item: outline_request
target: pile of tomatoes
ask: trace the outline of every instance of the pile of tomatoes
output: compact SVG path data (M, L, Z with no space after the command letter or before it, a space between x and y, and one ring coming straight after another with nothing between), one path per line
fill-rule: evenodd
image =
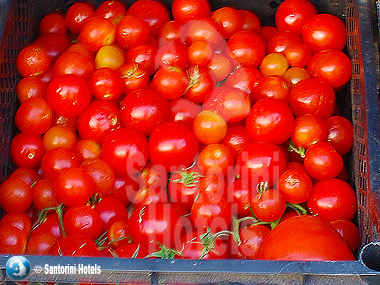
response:
M359 243L358 230L353 222L357 207L355 191L348 183L348 174L345 162L353 145L353 124L342 116L336 102L338 93L351 78L351 61L343 51L346 44L345 23L336 16L318 13L312 3L305 0L284 0L275 14L276 27L262 26L256 12L225 7L212 11L208 0L174 0L169 8L157 0L138 0L128 7L120 1L104 1L98 8L83 2L72 4L65 13L55 12L45 16L39 21L39 38L18 53L16 65L22 77L16 88L20 106L16 113L15 124L19 131L11 142L11 157L16 168L0 187L0 206L6 213L0 221L0 254L13 254L152 258L219 259L230 258L308 260L352 260Z

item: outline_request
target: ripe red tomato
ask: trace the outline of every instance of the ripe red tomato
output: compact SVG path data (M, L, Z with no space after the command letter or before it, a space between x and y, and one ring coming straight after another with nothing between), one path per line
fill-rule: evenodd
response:
M102 223L101 219L99 215L95 210L88 206L84 205L78 205L70 208L68 210L63 217L63 224L67 235L74 235L76 234L92 238L94 240L101 234L102 228Z
M126 49L132 48L146 43L150 35L150 28L148 23L141 19L135 16L127 15L121 19L116 28L116 40L118 44Z
M339 220L331 221L330 223L338 232L342 237L353 253L356 251L359 245L360 241L360 236L359 231L356 225L352 222L348 220L341 219Z
M129 206L133 200L133 198L135 194L138 190L139 189L139 185L136 180L133 179L134 177L131 178L127 176L116 176L115 180L114 187L109 195L109 196L114 198L122 202L125 206Z
M119 258L145 258L149 253L147 249L140 244L138 243L130 243L128 244L127 244L117 248L113 253L115 255Z
M195 103L202 103L206 100L213 90L215 85L213 80L208 70L204 68L191 67L186 71L189 75L189 86L187 91L184 96L186 98Z
M317 14L317 10L311 2L307 0L286 0L280 4L280 5L277 9L275 16L276 27L281 31L291 31L296 33L301 34L303 26L305 25L308 20Z
M49 255L62 256L69 256L92 257L99 257L99 252L97 246L94 240L89 237L81 235L75 234L73 235L68 235L62 238L58 239L56 243L51 247L49 251Z
M143 67L138 64L129 62L127 62L119 67L118 71L123 82L123 94L127 94L140 89L146 88L149 82L149 75Z
M120 247L131 243L131 239L130 234L128 230L128 226L126 222L119 221L112 224L112 225L107 233L108 241L110 245L113 249L119 248Z
M19 100L21 104L25 102L27 99L32 98L38 97L39 98L44 98L46 95L47 84L46 84L36 77L25 77L20 80L17 85L16 88L17 95Z
M217 143L223 140L227 132L227 124L225 120L218 114L212 111L206 110L201 112L195 117L193 126L194 134L198 141L204 144Z
M239 230L239 234L241 239L241 244L236 247L239 254L244 256L244 258L251 259L257 259L257 256L262 243L266 236L269 234L270 230L267 226L261 225L252 225L245 228Z
M46 208L53 207L57 207L59 204L55 196L54 189L54 184L53 180L47 179L40 179L40 180L36 182L32 189L33 191L33 206L39 211L40 211Z
M211 7L209 1L207 0L174 0L172 4L172 13L175 20L179 22L184 23L191 20L197 20L206 18L210 15L211 11Z
M52 127L44 134L43 139L43 143L45 151L48 151L54 148L63 148L72 149L76 143L77 139L76 133L75 133L70 129L67 127L65 127L57 125Z
M98 16L102 17L108 20L115 26L119 23L121 19L126 13L127 8L126 7L124 3L118 1L108 0L109 1L105 1L98 6L95 12L95 15Z
M280 191L275 189L268 189L262 193L258 193L256 196L252 197L251 206L253 212L258 219L265 222L273 222L281 218L281 217L285 212L286 206L286 202Z
M101 154L101 146L96 142L92 140L82 139L75 144L73 150L75 154L75 155L80 162L82 162L87 159L90 159L99 158Z
M31 206L33 198L33 193L29 185L23 181L17 178L8 178L1 184L0 189L0 205L2 209L8 213L20 213L24 212Z
M3 228L9 226L15 227L23 231L26 236L28 237L30 233L32 225L32 222L30 217L23 213L7 213L1 218L0 223L0 228Z
M168 174L164 168L160 165L154 165L150 162L148 162L146 166L138 173L137 180L139 187L147 187L145 188L157 187L166 188L168 181Z
M53 66L53 76L56 77L66 74L71 74L79 76L86 80L90 79L94 71L94 66L92 61L80 53L77 52L67 51L58 58L55 62Z
M62 236L59 217L55 211L50 213L46 214L46 219L43 220L41 224L40 224L35 228L31 231L30 238L42 234L48 234L58 238L62 237Z
M155 74L152 80L152 84L153 88L159 92L162 96L168 100L176 99L184 95L187 90L189 82L187 75L184 71L178 68L172 67L165 67L158 70Z
M214 21L219 32L225 39L229 39L233 34L241 30L243 22L242 19L240 12L236 9L232 7L223 7L216 10L211 14L210 18Z
M45 152L44 150L41 136L36 136L20 133L15 136L12 140L10 146L10 153L12 162L18 167L34 168L38 167L43 157Z
M34 76L42 77L43 74L47 72L51 62L51 58L47 54L42 48L32 45L24 48L18 53L16 61L16 66L17 70L23 77Z
M158 48L155 58L155 65L156 69L164 67L176 67L181 69L185 69L188 63L188 55L186 47L182 44L177 42L170 42L165 44L164 44Z
M64 204L69 207L72 207L80 205L84 205L91 197L94 193L95 189L94 182L91 176L82 169L78 167L72 167L70 168L66 168L60 171L54 185L54 192L56 197L58 201Z
M172 172L178 170L182 167L186 168L192 165L198 153L200 146L191 129L187 126L181 123L173 122L164 122L156 127L152 132L149 139L149 146L150 160L152 164L161 165L165 168L167 172Z
M65 74L57 77L52 80L48 86L47 93L47 101L49 106L55 113L69 117L76 117L80 115L87 107L91 100L92 95L91 94L88 87L87 82L77 75L69 74Z
M60 148L55 148L47 152L46 152L42 159L41 164L41 168L43 176L48 179L55 180L58 176L61 170L68 168L74 167L78 167L80 163L78 158L75 155L74 151L70 149Z
M147 43L130 49L126 51L125 57L127 62L129 62L137 64L143 68L149 74L153 74L155 71L155 56L157 51L157 47L154 45Z
M42 35L49 34L56 34L64 36L66 35L66 29L63 15L59 13L50 13L46 15L39 21L38 26L39 33Z
M17 178L20 179L26 183L30 186L34 185L35 183L41 179L41 177L39 173L33 169L29 168L19 168L15 170L14 170L9 177Z
M289 64L289 66L296 67L306 67L309 62L312 55L312 51L311 51L310 47L303 43L299 42L300 43L295 43L289 46L283 53L287 60Z
M353 143L353 124L347 119L341 116L331 116L325 120L328 129L327 140L334 148L339 154L343 155L348 153L352 149Z
M27 237L23 231L15 227L11 226L5 226L1 228L0 233L0 253L4 255L21 255L25 254L26 247L27 243Z
M31 237L30 238L27 243L26 248L26 252L24 252L28 255L48 255L51 248L56 242L57 241L57 237L56 237L51 234L47 233L43 233L41 234L35 235Z
M336 16L329 14L317 14L308 20L305 24L302 29L302 39L304 43L310 47L313 51L315 53L319 51L330 49L337 50L341 50L345 47L347 35L346 34L346 28L344 22Z
M159 186L154 186L156 187L141 187L136 193L133 198L133 205L135 209L141 208L148 205L160 203L167 203L169 202L168 195L164 188Z
M227 193L227 199L231 206L233 212L236 216L241 217L245 217L251 215L251 211L250 211L252 196L256 196L257 192L255 188L250 187L251 185L245 180L238 178L231 182L226 189Z
M90 18L94 16L95 12L95 10L90 4L86 3L79 2L74 4L69 7L65 14L65 24L67 29L71 32L78 35L84 23Z
M256 102L262 99L267 98L279 100L283 101L284 103L288 103L290 87L282 76L272 75L270 76L266 76L260 79L255 86L254 90L252 91L251 96L252 102Z
M306 170L309 174L312 177L319 180L328 179L336 177L341 171L343 167L343 159L341 155L335 151L335 149L327 142L321 142L321 141L314 144L307 149L304 160L304 163Z
M281 223L267 235L262 244L257 259L270 260L326 261L329 260L354 260L354 256L341 237L331 225L322 219L314 216L296 216L287 219ZM299 245L302 240L302 246Z
M95 205L94 209L99 215L102 221L102 232L108 231L113 224L117 222L127 222L128 218L128 212L123 203L109 196L101 198L103 199Z
M259 33L261 25L261 21L257 14L255 12L246 10L239 10L240 16L242 19L242 26L241 30L250 31L250 32Z
M67 38L66 39L64 35L52 34L48 34L46 35L42 35L37 38L34 42L33 44L37 47L43 49L52 60L51 62L55 61L58 57L62 55L70 47L70 43Z
M267 50L268 54L273 53L284 53L289 47L293 45L301 42L300 38L296 33L288 31L279 31L269 38L267 45Z
M143 135L138 132L128 128L121 128L107 134L103 141L102 148L102 157L112 168L116 175L123 176L129 176L131 177L140 171L147 163L149 154L147 139Z
M211 46L206 42L202 41L196 41L190 44L188 48L188 54L189 64L193 66L204 66L208 64L211 59L213 55L213 50Z
M233 169L235 159L235 155L233 153L228 147L223 144L209 144L201 150L198 156L197 160L197 164L200 169L201 173L205 175L221 174L227 176Z
M286 83L291 87L292 87L302 80L308 78L310 78L310 76L306 69L305 68L297 67L290 67L283 75L283 79L285 79Z
M249 135L253 140L262 140L280 144L288 140L293 132L294 122L293 113L287 104L275 99L262 99L253 105L250 113L246 119L246 128Z
M349 220L351 221L354 217L356 213L357 207L356 194L352 187L346 182L342 180L333 178L334 179L326 179L315 184L311 197L307 202L307 205L311 213L327 221L332 221L342 219Z
M201 105L193 102L186 98L182 97L169 101L170 108L169 119L171 121L183 123L187 125L192 128L195 117L200 113L202 109Z
M272 187L277 181L280 175L285 171L286 165L286 159L282 149L273 143L261 141L253 141L246 145L238 154L236 160L236 166L241 178L250 183L255 187L259 182L268 182L268 187Z
M276 186L279 191L287 202L295 204L300 204L306 202L310 197L313 191L313 183L311 178L306 171L299 169L288 169L280 175L279 179Z
M252 141L252 140L248 134L247 129L243 126L232 126L228 127L226 135L222 141L222 143L226 145L231 150L232 150L235 155L239 153L248 143Z
M120 117L123 126L133 129L147 136L149 136L155 127L166 120L169 114L169 105L166 99L152 89L140 89L126 95L120 105Z
M113 24L108 20L99 16L95 16L88 19L83 25L80 31L79 38L80 42L85 45L88 50L93 51L98 51L102 46L110 45L114 42L115 38L115 28Z

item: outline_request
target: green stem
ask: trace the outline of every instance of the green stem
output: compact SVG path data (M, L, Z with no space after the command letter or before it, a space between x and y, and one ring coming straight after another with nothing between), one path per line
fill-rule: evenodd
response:
M66 235L65 228L64 230L63 217L63 213L64 205L62 202L60 205L55 208L57 209L55 209L59 219L61 231L62 232L62 236L65 237Z
M300 158L305 158L306 150L304 148L300 147L297 148L291 140L289 143L288 151L290 152L294 152L300 155L302 157Z
M287 202L286 205L288 207L294 210L300 215L307 215L307 210L305 208L298 204L295 204Z

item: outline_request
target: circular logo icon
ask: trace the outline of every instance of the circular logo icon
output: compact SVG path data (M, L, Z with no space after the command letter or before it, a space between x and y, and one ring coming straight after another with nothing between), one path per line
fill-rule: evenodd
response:
M28 275L30 271L30 264L28 260L25 257L21 256L13 256L7 261L6 266L6 272L9 277L15 280L21 280L28 276Z

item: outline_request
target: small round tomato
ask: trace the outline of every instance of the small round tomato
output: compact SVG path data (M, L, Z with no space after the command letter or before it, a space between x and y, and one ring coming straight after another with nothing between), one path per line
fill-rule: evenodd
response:
M187 91L184 96L185 97L195 103L203 103L209 95L210 95L214 88L214 82L208 70L202 67L199 68L195 66L188 69L187 72L189 75L189 85Z
M115 70L108 68L100 68L95 70L90 79L89 83L91 92L96 99L111 101L116 99L121 96L123 90L123 86L121 76L119 72Z
M177 42L169 42L159 47L156 54L155 59L155 65L156 69L164 67L176 67L181 69L185 69L187 65L188 61L188 56L186 47L182 44Z
M307 149L312 145L319 141L325 141L327 138L328 131L326 122L320 117L316 115L312 114L304 114L297 117L295 121L294 129L291 136L292 141L296 147L301 147Z
M168 181L168 174L162 165L154 165L150 162L148 162L144 168L138 173L137 180L138 184L141 189L142 187L149 188L153 188L157 187L166 188Z
M123 82L123 93L126 94L130 93L137 90L145 88L148 85L149 81L149 75L143 67L135 63L132 63L128 62L124 64L118 69L120 75Z
M80 32L79 37L80 42L86 46L86 48L92 51L97 51L102 47L113 43L115 39L115 28L113 24L108 20L102 17L98 16L94 16L87 20L83 25Z
M34 76L42 76L48 69L51 63L51 59L46 52L42 48L32 45L33 46L28 46L24 48L18 53L16 61L16 66L17 70L23 77Z
M57 213L55 211L50 213L46 214L46 219L43 220L41 224L34 228L33 229L30 235L30 238L37 235L44 234L48 234L58 238L62 237L61 229L60 224L60 220Z
M78 117L77 125L77 129L79 134L82 139L88 139L93 140L101 144L107 134L119 128L121 124L120 121L118 106L112 102L100 100L96 100L91 102L84 112Z
M336 102L334 89L326 83L320 80L311 78L309 79L305 79L301 81L292 87L289 94L289 104L296 117L303 114L311 113L319 116L325 118L331 116L334 110Z
M109 46L104 46L100 48L97 52L95 56L95 60L94 64L96 68L96 69L103 68L109 68L113 70L117 70L119 67L123 65L125 61L124 54L124 49L116 45L111 45Z
M176 122L182 122L192 128L195 117L200 113L202 109L201 105L193 102L186 98L182 97L169 101L170 108L169 119L170 120Z
M129 62L134 63L140 66L149 74L153 74L155 71L155 56L157 51L157 47L155 45L147 43L147 44L140 45L135 47L128 50L127 51L125 55L126 61Z
M244 179L255 186L261 182L268 182L268 187L272 187L277 181L280 175L285 171L286 165L286 159L282 149L278 146L272 143L263 141L253 141L246 145L238 154L236 160L236 166L241 179Z
M46 95L47 84L46 84L36 77L25 77L20 80L17 85L16 88L17 95L19 100L21 104L25 102L27 100L31 98L44 98Z
M52 123L53 117L53 113L45 99L39 98L31 98L20 106L16 112L15 119L15 123L18 129L22 132L26 134L33 135L41 135L47 131L50 127Z
M41 35L50 34L56 34L65 36L66 32L66 29L63 15L58 13L50 13L41 18L40 22L39 20L38 28L39 32Z
M311 78L317 78L325 82L335 89L344 85L351 79L352 71L352 64L350 58L344 53L340 51L336 50L323 50L313 55L308 64L307 69L310 74Z
M89 4L80 2L81 3L76 3L69 7L65 14L65 24L67 29L71 32L78 35L84 23L90 18L94 16L95 12L93 7Z
M342 180L333 178L334 179L328 179L318 182L314 186L313 191L311 196L307 202L307 205L311 213L329 222L336 220L343 219L351 221L355 216L357 208L357 203L355 191L348 183Z
M84 205L91 197L94 193L95 189L94 182L91 176L82 169L78 167L72 167L70 168L66 168L60 171L54 185L54 192L56 197L58 201L64 204L69 207L72 207L80 205Z
M248 143L252 141L252 140L249 135L246 128L243 126L231 126L229 127L228 127L226 135L222 141L222 143L226 145L231 150L236 154L240 152Z
M23 231L15 227L11 226L3 226L0 231L0 253L4 255L21 255L25 254L26 247L27 243L27 237Z
M254 140L263 140L275 143L280 144L288 140L292 133L294 125L294 118L291 110L287 104L275 99L262 99L253 105L250 113L246 119L246 126L249 136Z
M341 219L339 220L331 221L330 223L342 237L353 253L356 251L359 245L360 241L360 236L358 228L354 223L348 220Z
M206 42L202 41L194 41L188 48L188 54L189 64L193 66L205 66L210 60L213 54L213 50L210 45Z
M244 92L250 95L251 101L253 101L253 99L252 95L259 82L263 77L262 73L257 69L256 68L246 67L240 67L236 69L235 69L228 77L225 82L225 86L238 88L239 89Z
M152 132L149 139L149 147L150 159L153 164L163 165L167 172L175 171L183 167L189 167L194 162L195 158L198 153L200 146L191 129L187 126L181 123L173 122L164 122L156 127Z
M223 7L218 9L213 12L212 13L210 17L215 22L216 26L216 27L221 35L226 39L230 38L233 34L241 30L242 28L243 21L240 13L237 9L230 7Z
M53 76L56 77L66 74L71 74L76 75L81 77L85 80L89 79L94 71L94 67L92 61L81 54L77 52L66 52L60 56L55 62L53 66Z
M353 124L347 119L341 116L331 116L325 120L326 125L328 130L327 133L327 140L334 148L339 154L343 155L348 153L352 149L353 143Z
M210 4L208 0L175 0L172 4L172 13L175 20L179 22L184 23L191 20L195 20L207 18L211 12L211 8Z
M204 144L217 143L223 140L227 132L227 124L225 120L218 114L210 110L206 110L201 112L195 117L193 126L194 134L198 141Z
M281 174L277 183L277 188L284 198L286 202L296 204L300 204L306 202L310 197L312 193L313 189L313 183L311 177L304 170L296 169L289 169Z
M223 144L209 144L201 150L197 159L197 164L199 167L202 174L206 175L210 175L222 173L226 177L233 169L235 157L232 151L228 147Z
M32 222L30 217L23 213L8 213L3 216L0 221L0 228L6 227L9 226L15 227L23 231L26 236L28 237L30 233L32 225Z
M282 76L289 66L289 64L285 56L279 53L270 53L265 56L261 62L260 67L261 73L265 76L275 75Z
M178 68L174 67L165 67L158 70L154 75L152 80L152 84L153 88L159 92L162 96L168 100L176 99L184 95L187 90L189 84L187 74L182 70Z
M62 256L67 256L90 257L99 257L99 252L97 246L94 240L89 237L81 235L76 234L70 235L58 239L56 243L51 247L49 251L49 255Z
M28 255L48 255L51 248L56 242L58 238L48 233L43 233L41 234L35 235L30 238L27 243L26 248L26 252L24 252Z
M77 157L80 162L82 162L85 160L90 159L99 158L101 154L101 148L100 144L95 141L86 139L80 139L75 145L73 149L76 157Z
M128 222L128 212L123 203L109 196L101 198L103 199L95 205L94 210L99 214L102 221L102 232L108 231L113 224L117 222Z
M345 47L347 35L346 34L346 28L344 22L336 16L329 14L318 14L309 19L305 24L302 29L302 41L312 49L314 53L324 50L328 49L341 50Z
M52 127L57 126L59 126L64 127L69 129L73 132L75 133L76 132L77 124L77 118L75 117L69 117L61 115L54 113L52 125Z
M58 57L62 55L70 47L70 43L67 38L66 39L63 35L51 34L46 34L48 35L43 35L38 37L34 42L33 44L38 47L42 48L52 60L51 62L55 61Z
M130 235L128 229L127 223L122 221L118 221L113 224L110 228L107 233L108 241L111 247L114 249L118 248L131 243L131 240Z
M158 186L154 187L141 187L136 193L133 198L133 205L135 209L138 209L148 205L160 203L167 203L169 202L168 195L164 187Z
M15 178L19 178L30 186L34 185L41 177L39 173L35 170L30 168L18 168L11 173L10 177Z
M307 172L314 178L320 180L328 179L336 177L341 171L343 167L343 159L341 155L335 151L335 149L327 142L317 142L308 148L305 155L304 162L305 167Z
M277 220L281 218L281 217L285 212L286 206L286 202L282 194L278 190L274 189L267 189L263 193L259 193L255 196L253 198L251 203L251 207L253 212L258 219L265 222L272 222Z
M255 12L246 10L242 9L244 10L239 10L240 16L242 19L242 25L241 30L250 31L250 32L259 33L261 25L261 21L257 14Z
M185 40L186 42L190 44L195 42L202 41L208 44L214 51L218 50L222 50L226 47L226 43L222 36L220 35L211 19L203 19L201 20L195 20L191 21L185 25L186 31L185 35L185 39L183 39L183 35L181 33L181 39Z
M305 68L297 67L292 67L285 71L285 72L282 77L285 80L289 87L292 87L302 80L308 78L310 78L310 76L306 69Z
M54 126L52 127L44 134L43 139L43 143L45 151L48 151L54 148L63 148L72 149L77 141L77 137L75 133L70 129L66 127L61 126L57 125L59 126Z
M262 243L265 238L269 233L270 229L264 225L252 225L245 228L239 230L239 234L241 239L241 244L237 246L237 251L245 257L243 258L252 259L257 259L257 256Z
M67 48L67 52L74 52L82 54L85 57L91 61L93 61L95 57L95 53L87 49L82 43L78 42L77 43L70 45L68 49Z
M36 136L20 133L15 136L12 140L10 146L10 153L12 162L18 167L35 168L39 166L43 156L45 152L44 149L41 136Z
M141 19L135 16L126 15L121 19L116 28L116 39L118 44L126 49L132 48L146 43L150 35L150 28L148 23Z
M107 0L109 1L105 1L98 6L95 12L95 15L98 16L102 17L108 20L115 26L119 23L122 18L126 13L127 9L124 3L117 1L111 0Z
M222 80L226 79L231 72L233 67L231 62L231 58L227 55L226 55L219 53L215 53L211 56L210 60L206 66L206 67L214 81L217 82L224 81Z
M307 0L286 0L280 4L280 5L277 9L275 16L276 27L281 31L291 31L296 33L301 34L303 26L305 25L308 20L317 14L317 10L311 2Z
M3 182L0 187L0 205L2 209L8 213L21 213L27 210L31 206L33 198L33 194L30 186L20 179L16 178L9 178Z
M312 55L312 51L311 51L310 47L301 42L297 42L289 46L283 53L289 64L289 66L296 67L306 67L309 62Z
M279 31L269 38L267 45L267 50L268 54L273 53L283 53L291 46L297 43L300 43L301 41L300 37L296 34L292 32L286 31L283 32Z
M76 157L74 151L70 149L59 148L55 148L45 153L42 159L41 164L42 173L44 177L53 180L57 178L60 171L66 168L76 167L79 166L79 161Z
M228 45L230 52L232 58L237 61L238 64L242 66L253 67L258 67L261 61L264 57L266 53L266 46L264 40L258 35L251 32L245 31L239 31L232 36L228 41Z
M274 75L264 77L259 80L251 94L252 102L256 102L260 100L265 98L269 98L283 101L284 103L288 103L289 94L290 88L284 78L280 76Z
M88 206L84 205L78 205L70 208L68 210L63 217L63 225L65 229L67 235L72 235L76 234L86 236L91 238L95 240L101 233L102 229L102 223L101 219L99 215L95 210Z
M250 207L251 207L252 196L256 196L257 192L255 188L250 187L249 183L242 179L238 178L231 182L226 189L227 193L227 199L231 206L234 214L239 217L245 217L251 215Z
M87 83L80 77L76 75L71 74L67 74L56 77L52 80L49 85L47 91L47 101L51 109L56 113L69 117L76 117L80 115L87 107L91 100L92 95L89 90Z
M166 99L164 98L157 92L151 89L140 89L126 95L120 105L120 118L123 126L133 129L142 133L147 136L149 136L155 127L166 120L169 115L169 105Z
M53 207L57 207L59 204L55 196L54 189L54 184L53 180L47 179L41 179L32 187L33 193L33 204L35 208L39 211L40 211L46 208Z
M92 159L86 160L81 164L80 168L84 170L93 178L95 186L95 192L94 192L97 197L103 197L109 194L112 190L114 186L115 180L115 173L107 163L103 160L99 158L95 158L97 159Z
M139 259L145 258L149 254L148 250L144 247L143 247L138 243L130 243L125 245L124 245L117 248L113 251L113 255L115 255L119 258L141 258Z
M134 175L140 171L147 163L149 154L148 142L146 138L138 132L128 128L121 128L111 132L104 138L102 146L102 157L112 168L116 175L123 176Z
M114 186L109 195L109 196L114 198L122 202L125 206L129 206L133 200L133 198L135 194L138 190L139 189L139 185L135 178L136 177L120 176L116 176Z

